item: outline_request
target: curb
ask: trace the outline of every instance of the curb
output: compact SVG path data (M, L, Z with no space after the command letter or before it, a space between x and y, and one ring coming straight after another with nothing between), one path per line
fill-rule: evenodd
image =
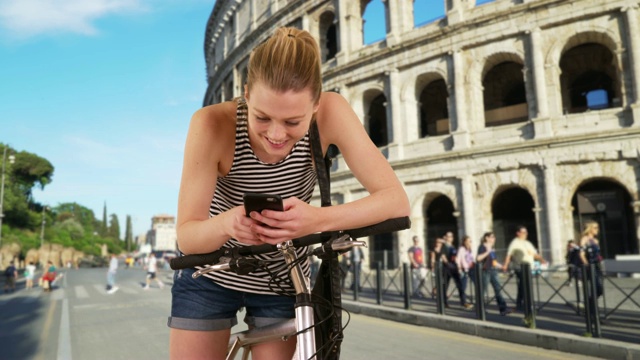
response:
M606 339L581 337L547 330L531 329L472 319L468 319L387 307L376 305L343 300L342 307L349 312L415 325L424 326L502 341L506 341L520 344L569 353L611 359L623 359L627 360L640 359L640 345Z

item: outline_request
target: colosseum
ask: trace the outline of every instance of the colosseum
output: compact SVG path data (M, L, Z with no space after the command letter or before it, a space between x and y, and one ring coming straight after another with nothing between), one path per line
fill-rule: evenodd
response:
M414 234L430 242L449 229L459 237L470 234L476 246L483 231L494 231L503 254L519 223L529 228L529 238L548 261L556 265L564 264L567 240L578 237L582 224L589 218L600 222L600 239L605 259L627 254L638 254L640 231L640 17L639 0L378 0L319 0L297 1L275 0L217 0L207 25L204 44L208 83L204 106L241 95L250 51L278 26L292 26L310 31L321 47L324 89L340 93L349 101L375 144L389 161L406 188L412 204L412 230L369 238L370 260L386 260L390 269L406 261L406 251ZM365 191L356 180L338 154L331 169L333 203L349 202L362 196ZM386 35L381 41L365 44L363 15L374 2L384 8ZM444 3L442 16L417 25L414 3Z

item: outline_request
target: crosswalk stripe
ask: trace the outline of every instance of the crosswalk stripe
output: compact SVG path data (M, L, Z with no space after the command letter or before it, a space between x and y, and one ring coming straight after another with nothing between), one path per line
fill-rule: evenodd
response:
M77 298L82 299L89 298L89 294L87 290L83 287L85 286L78 285L76 286L75 287L75 293Z

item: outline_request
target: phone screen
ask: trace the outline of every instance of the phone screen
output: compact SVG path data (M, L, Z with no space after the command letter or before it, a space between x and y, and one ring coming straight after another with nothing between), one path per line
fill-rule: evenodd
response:
M260 212L265 209L278 211L282 211L284 210L281 196L274 194L252 193L244 193L243 198L246 216L248 217L252 211Z

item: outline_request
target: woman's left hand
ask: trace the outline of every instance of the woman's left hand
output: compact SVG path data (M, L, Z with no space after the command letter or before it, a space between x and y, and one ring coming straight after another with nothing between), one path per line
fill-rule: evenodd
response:
M251 225L252 232L257 235L260 240L266 243L275 244L307 235L317 231L316 223L318 223L319 213L318 208L312 206L294 197L283 200L284 211L264 210L261 213L255 212L250 213L252 219L256 220L259 224Z

